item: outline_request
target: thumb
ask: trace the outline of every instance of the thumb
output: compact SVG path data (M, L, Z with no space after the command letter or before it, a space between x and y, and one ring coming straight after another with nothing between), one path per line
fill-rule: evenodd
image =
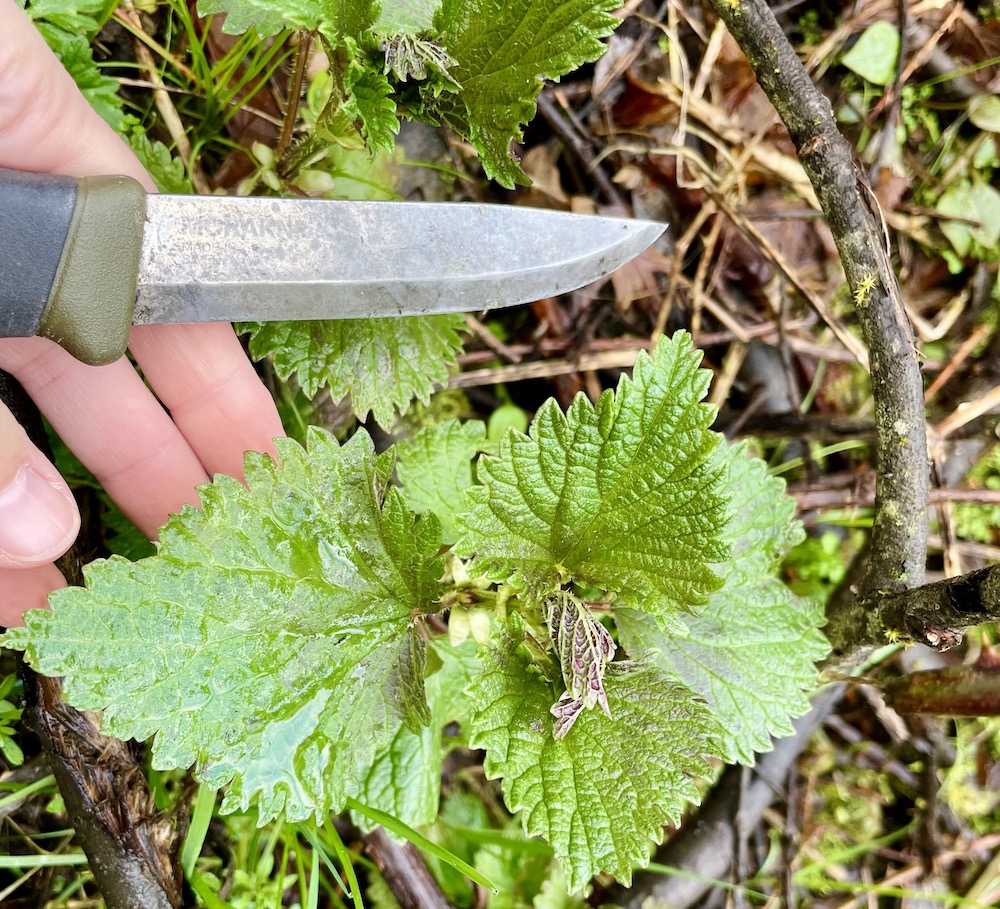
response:
M6 407L0 404L0 568L27 568L50 562L64 553L73 542L79 529L80 519L75 502L65 482L52 465L32 443Z

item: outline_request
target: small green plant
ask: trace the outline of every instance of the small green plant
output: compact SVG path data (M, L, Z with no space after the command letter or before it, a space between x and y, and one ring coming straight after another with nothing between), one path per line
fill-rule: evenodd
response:
M709 381L685 333L662 343L595 406L581 395L565 414L551 401L538 412L526 436L509 429L495 456L479 455L486 428L447 422L435 428L436 444L408 446L399 457L400 487L392 482L397 452L377 453L364 430L341 446L328 434L311 429L306 449L289 440L279 443L280 467L262 455L247 456L247 487L224 476L200 490L202 509L187 508L162 530L157 555L135 562L116 557L87 567L87 586L55 593L51 611L32 612L2 639L43 673L65 676L65 697L79 708L104 710L103 726L113 736L154 740L151 757L157 770L188 767L209 787L227 787L223 811L257 809L260 819L323 817L356 801L420 827L437 817L441 762L458 745L485 749L487 775L501 779L507 806L520 814L525 832L548 840L574 891L603 870L627 882L663 829L698 793L693 780L711 775L710 757L748 762L805 709L815 661L825 654L817 602L795 597L775 576L776 565L801 536L781 481L709 429L714 409L699 402ZM471 610L488 614L490 627L456 647L436 627Z
M799 595L819 597L824 602L845 578L850 560L850 551L857 547L857 540L844 540L845 535L832 530L825 530L821 534L808 537L790 551L784 565L791 589Z
M23 711L15 705L16 696L15 691L19 685L16 675L10 674L0 680L0 751L8 765L14 767L19 766L23 763L24 755L14 737L17 730L17 725Z
M996 506L959 503L953 506L956 533L959 537L987 544L995 544L1000 526L1000 507ZM966 482L973 488L992 490L1000 489L1000 446L994 446L976 464L968 474Z

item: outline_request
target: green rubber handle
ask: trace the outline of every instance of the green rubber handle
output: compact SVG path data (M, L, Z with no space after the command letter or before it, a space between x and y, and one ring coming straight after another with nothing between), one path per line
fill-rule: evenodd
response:
M121 357L126 349L134 310L145 215L145 189L136 181L123 175L76 178L31 174L0 169L0 337L41 335L58 343L76 358L91 365L105 365Z

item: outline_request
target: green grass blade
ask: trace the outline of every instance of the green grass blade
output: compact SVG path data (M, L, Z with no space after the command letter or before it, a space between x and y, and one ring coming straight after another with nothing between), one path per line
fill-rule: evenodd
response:
M183 844L180 856L180 862L185 878L189 880L193 875L196 862L201 853L206 835L213 816L216 800L216 790L202 784L197 793L192 811L192 815L187 835Z
M82 853L29 855L0 855L0 870L12 870L41 867L54 867L88 865L88 859L86 855Z
M335 825L328 819L323 828L332 844L346 876L348 880L348 886L343 887L346 894L353 900L355 909L364 909L361 891L351 854L343 842Z
M439 818L438 822L466 840L477 845L493 845L517 853L552 856L553 852L552 847L543 840L536 838L516 837L498 830L470 828L450 823L443 818Z
M55 784L55 780L54 776L50 774L34 782L19 788L0 799L0 810L4 809L17 804L33 794Z
M698 881L735 893L740 893L746 896L766 901L769 898L767 894L742 885L736 884L655 862L649 862L646 871Z
M471 880L490 890L494 895L500 891L492 882L476 869L439 845L430 840L396 818L386 813L362 804L352 797L348 797L347 806L382 826L387 830L405 839L417 848L429 853L458 870Z
M311 863L307 898L305 904L308 909L318 909L319 903L320 877L320 850L314 847L312 851L312 859Z
M345 893L350 895L356 887L356 877L353 883L350 883L352 875L348 874L349 882L345 882L338 870L329 857L325 844L320 840L316 831L310 826L304 824L299 826L299 832L309 843L313 851L321 857L328 870ZM343 858L334 843L334 848L343 864ZM345 867L345 872L350 863L348 858L348 863Z

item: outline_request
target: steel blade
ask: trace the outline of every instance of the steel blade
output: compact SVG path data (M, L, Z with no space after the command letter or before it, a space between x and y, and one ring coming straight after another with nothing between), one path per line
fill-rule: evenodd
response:
M259 321L377 317L482 310L528 302L576 289L607 275L646 249L661 233L665 225L516 207L469 204L367 202L155 195L149 197L134 321L139 324L220 321Z

